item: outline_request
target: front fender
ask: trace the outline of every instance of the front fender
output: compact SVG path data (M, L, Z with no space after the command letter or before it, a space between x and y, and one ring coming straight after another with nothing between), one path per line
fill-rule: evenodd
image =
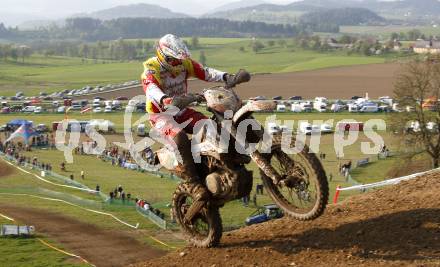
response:
M233 123L236 124L242 117L250 115L250 113L258 111L272 111L276 109L276 103L273 101L268 100L265 100L261 101L249 101L236 112L233 117Z

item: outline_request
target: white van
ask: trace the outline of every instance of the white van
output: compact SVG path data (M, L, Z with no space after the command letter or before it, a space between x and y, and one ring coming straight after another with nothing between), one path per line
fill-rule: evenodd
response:
M291 106L291 111L294 112L298 113L303 111L303 109L301 105L302 104L296 103L292 103Z
M277 111L280 112L285 112L286 110L286 106L283 104L278 104L276 108Z
M314 102L313 106L315 110L317 110L319 112L323 112L327 111L327 104L325 102L321 102L317 101L319 102Z

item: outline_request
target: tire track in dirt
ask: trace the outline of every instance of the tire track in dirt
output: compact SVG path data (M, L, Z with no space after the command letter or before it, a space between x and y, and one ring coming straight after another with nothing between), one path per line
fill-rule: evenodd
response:
M100 229L96 226L79 221L75 219L38 209L26 208L8 204L0 203L0 211L6 215L11 217L20 222L35 226L36 232L46 235L60 244L68 251L78 255L97 266L123 266L163 256L165 252L148 246L141 243L129 235L116 231Z

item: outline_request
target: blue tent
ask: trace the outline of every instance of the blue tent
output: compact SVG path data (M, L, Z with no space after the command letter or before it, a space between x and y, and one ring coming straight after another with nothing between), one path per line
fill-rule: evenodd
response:
M31 121L26 120L22 119L14 119L7 123L7 126L12 127L20 127L21 125L32 126L33 122Z
M29 143L29 139L33 136L38 135L32 128L31 125L22 124L15 132L10 135L10 137L4 142L8 142L15 138L19 137L23 138L26 145L30 144Z

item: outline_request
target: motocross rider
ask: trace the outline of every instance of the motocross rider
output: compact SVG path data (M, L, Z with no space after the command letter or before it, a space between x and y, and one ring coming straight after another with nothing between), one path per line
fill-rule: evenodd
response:
M206 118L203 114L192 109L187 106L191 103L198 100L199 96L188 93L188 78L193 77L210 82L225 82L226 85L235 83L234 76L224 72L203 66L199 63L191 59L190 53L184 42L178 37L171 34L167 34L158 41L156 48L156 56L151 58L144 62L144 71L141 78L144 91L146 95L146 109L150 116L150 121L154 130L164 137L172 139L176 145L179 151L183 162L179 171L183 179L192 184L196 194L201 199L207 197L207 191L199 176L192 156L191 147L191 143L187 134L193 134L193 128L198 121ZM180 111L173 116L165 116L161 113L165 111L172 106L177 107ZM190 120L189 124L183 129L177 125L187 121Z

